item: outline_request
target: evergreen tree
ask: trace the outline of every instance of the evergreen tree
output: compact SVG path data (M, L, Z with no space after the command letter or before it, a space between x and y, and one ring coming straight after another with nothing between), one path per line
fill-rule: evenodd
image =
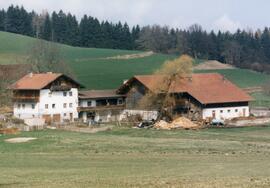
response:
M66 39L66 43L70 45L74 45L74 46L79 44L79 32L78 23L75 16L73 16L70 14L68 14L67 17L67 24Z
M42 38L49 41L52 40L52 27L50 17L48 13L45 18L41 33Z
M0 10L0 31L4 31L5 29L5 17L6 15L5 10L1 9L3 10Z
M139 38L140 32L141 30L139 25L137 25L133 27L132 30L131 34L132 40L132 49L138 49L137 41Z

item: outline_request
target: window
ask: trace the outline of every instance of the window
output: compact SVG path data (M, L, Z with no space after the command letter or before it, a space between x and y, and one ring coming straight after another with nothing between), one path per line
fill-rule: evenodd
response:
M64 114L65 118L67 114L65 112Z
M230 111L232 110L227 110L228 113L232 112Z
M118 102L118 104L121 104L119 105L123 104L123 99L119 99Z
M73 94L71 90L69 93L69 96L72 96Z
M235 109L235 112L238 112L238 109Z
M67 107L67 103L64 103L63 106L63 108L66 108Z
M69 107L72 108L73 107L73 103L69 103Z
M35 115L32 115L33 118L35 118Z
M220 110L220 113L223 113L223 110Z
M52 104L52 105L53 110L56 106L55 104Z
M25 108L25 104L22 104L22 108L24 109Z
M35 109L35 104L30 105L32 106L32 109Z
M92 106L92 101L88 101L87 104L88 107Z
M21 108L21 104L19 104L16 106L20 109Z
M63 92L63 96L66 97L67 96L67 92Z

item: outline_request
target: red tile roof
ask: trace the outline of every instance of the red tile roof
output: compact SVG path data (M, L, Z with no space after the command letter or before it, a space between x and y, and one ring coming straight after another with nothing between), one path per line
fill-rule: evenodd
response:
M245 102L253 100L248 94L225 78L221 75L217 73L201 73L199 74L192 74L191 78L186 78L180 79L172 83L170 90L169 88L170 93L187 93L196 99L202 104L226 103L233 102ZM135 76L130 80L137 80L143 84L147 88L153 92L158 87L158 83L164 82L164 76L160 75L145 75L143 76Z
M38 73L40 74L29 73L13 84L9 87L9 89L16 90L39 90L45 87L60 77L63 76L68 77L63 74L57 73ZM81 85L78 83L70 78L72 81L79 85Z

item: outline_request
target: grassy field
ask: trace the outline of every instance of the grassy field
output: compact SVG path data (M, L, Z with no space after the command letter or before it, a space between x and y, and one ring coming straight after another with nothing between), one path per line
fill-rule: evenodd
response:
M88 88L95 89L103 89L105 88L110 89L118 87L125 80L136 74L149 74L161 66L166 60L174 58L176 56L172 56L160 54L156 54L146 57L134 59L121 60L117 59L105 59L105 58L132 54L143 53L140 51L118 50L108 49L82 48L59 44L64 60L69 64L79 81ZM0 64L4 64L27 63L27 54L31 53L30 50L35 41L33 38L15 34L3 32L0 32Z
M269 161L270 153L270 127L259 128L217 129L194 131L169 131L139 130L123 128L116 128L111 131L88 134L58 131L44 131L23 133L17 136L35 137L38 139L28 143L12 144L3 141L14 136L0 136L0 187L6 188L19 187L101 187L117 187L121 188L134 187L238 187L270 187L270 165Z

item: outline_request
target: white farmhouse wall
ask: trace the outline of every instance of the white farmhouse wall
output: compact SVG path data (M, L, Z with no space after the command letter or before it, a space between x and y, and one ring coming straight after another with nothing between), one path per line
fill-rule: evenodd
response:
M40 117L39 116L39 106L38 108L39 103L31 102L14 102L14 116L21 119L34 118ZM32 105L34 105L34 109L33 110Z
M76 88L72 88L69 92L68 90L66 96L64 96L63 91L56 91L50 92L50 90L49 89L41 90L40 93L40 97L39 110L40 114L45 115L61 114L61 120L68 119L70 119L70 113L74 114L73 115L73 118L78 118L78 110L77 112L78 104L78 89ZM68 95L71 90L72 96ZM46 109L46 105L48 105L48 109ZM55 106L55 108L53 108L53 103ZM64 107L64 104L66 104L66 107ZM72 104L72 107L70 107L70 104Z
M213 111L215 111L215 115L216 119L223 120L230 119L238 117L248 117L250 115L249 112L249 106L241 106L237 107L230 107L212 108L207 108L203 109L202 116L203 114L203 119L210 118L214 117L213 116ZM245 110L245 115L244 113Z
M72 113L73 118L78 118L78 113L77 109L78 105L78 90L77 88L73 88L69 91L67 91L67 95L65 96L64 97L63 91L54 91L52 92L48 89L40 90L40 98L39 102L36 103L32 102L15 102L14 105L14 116L21 119L36 118L42 118L43 115L47 115L60 114L62 122L65 119L70 119L70 114ZM35 104L35 108L33 109L31 104ZM72 96L69 95L69 92L72 92ZM48 105L48 109L46 109L46 104ZM64 103L66 103L66 107L64 107ZM53 108L53 103L55 106L55 108ZM71 106L69 105L72 104Z

